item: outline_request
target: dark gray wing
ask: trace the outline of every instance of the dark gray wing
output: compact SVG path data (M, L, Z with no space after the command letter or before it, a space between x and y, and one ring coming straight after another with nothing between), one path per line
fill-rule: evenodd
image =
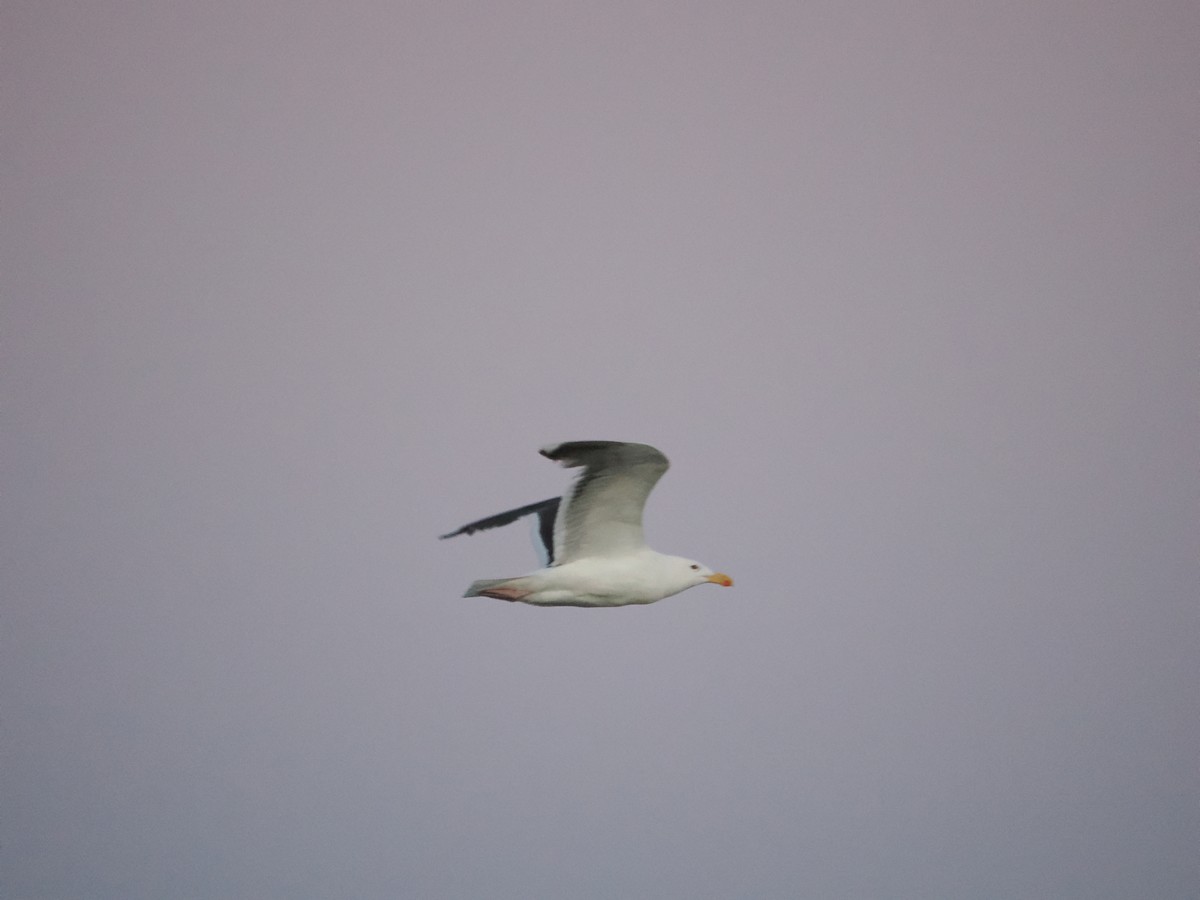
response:
M561 498L554 497L469 523L450 533L440 536L441 540L464 534L469 535L476 532L503 526L529 515L537 514L538 520L537 534L543 546L547 565L555 563L554 544L554 525Z
M539 452L566 467L582 467L583 470L563 497L563 505L555 519L553 557L557 565L588 557L622 555L644 547L642 523L643 508L650 492L669 466L668 458L655 448L644 444L604 441L578 441L549 446Z

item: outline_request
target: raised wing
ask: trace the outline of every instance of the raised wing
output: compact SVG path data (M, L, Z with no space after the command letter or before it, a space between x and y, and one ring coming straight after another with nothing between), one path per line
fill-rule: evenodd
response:
M553 558L556 565L587 557L621 555L644 547L642 519L644 505L650 492L669 466L668 458L650 445L607 441L579 441L550 446L541 450L541 454L567 467L583 467L582 471L565 494L554 525Z
M546 565L555 563L553 532L556 515L560 506L561 498L555 497L472 522L450 533L439 536L442 540L462 534L470 535L476 532L503 526L529 515L537 514L538 520L537 535L542 545Z

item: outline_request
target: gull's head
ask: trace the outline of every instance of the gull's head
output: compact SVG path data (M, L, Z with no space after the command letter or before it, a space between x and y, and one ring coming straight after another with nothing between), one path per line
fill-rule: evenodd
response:
M733 580L727 575L713 570L696 561L682 558L676 558L680 571L681 576L689 582L689 587L707 583L711 583L727 587L732 586Z

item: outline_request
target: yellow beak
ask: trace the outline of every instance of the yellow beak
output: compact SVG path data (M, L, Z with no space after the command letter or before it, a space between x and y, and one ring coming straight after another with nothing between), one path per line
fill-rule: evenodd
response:
M733 581L729 576L722 573L715 573L708 577L706 581L723 586L728 587L733 585Z

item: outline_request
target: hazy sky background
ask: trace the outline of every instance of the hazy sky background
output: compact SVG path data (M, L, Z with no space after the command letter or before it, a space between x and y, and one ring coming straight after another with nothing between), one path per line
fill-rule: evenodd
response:
M3 115L0 706L0 896L15 900L288 898L874 898L1168 900L1200 897L1197 339L1200 11L1192 1L772 2L8 2L0 18ZM643 609L538 609L458 596L472 579L520 574L536 565L524 526L439 544L435 536L470 519L558 493L566 474L535 454L545 442L599 438L652 442L674 460L647 511L648 540L732 574L736 588L703 587Z

